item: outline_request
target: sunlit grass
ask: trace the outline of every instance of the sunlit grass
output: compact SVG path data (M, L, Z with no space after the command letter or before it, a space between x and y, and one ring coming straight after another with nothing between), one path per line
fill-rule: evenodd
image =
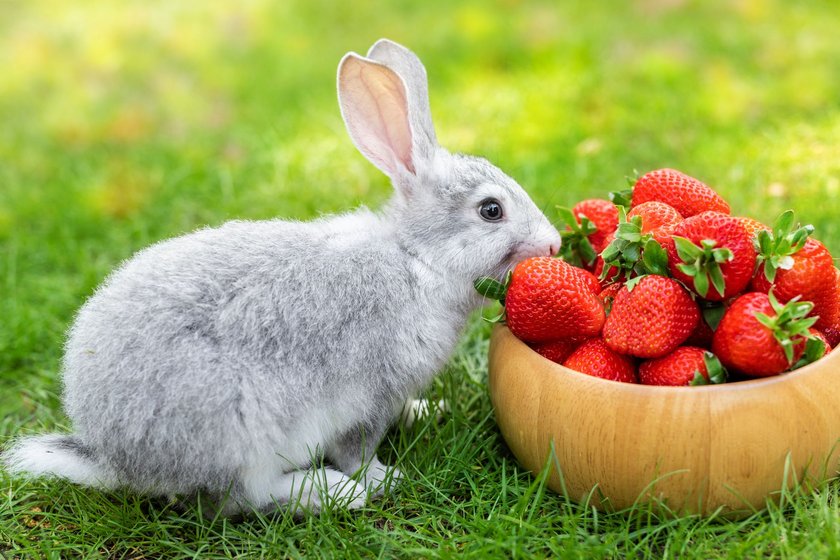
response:
M509 1L449 3L438 0L392 4L249 0L235 4L189 1L63 2L33 0L0 4L0 388L0 437L68 425L60 410L58 369L64 333L75 311L107 273L123 259L156 240L235 218L307 218L364 205L378 207L391 192L386 180L356 152L343 129L334 92L336 62L347 49L361 52L385 35L413 47L428 65L432 109L441 142L451 149L486 155L520 181L544 209L623 187L625 175L666 165L706 180L732 202L734 211L767 220L792 206L836 255L840 253L840 43L836 38L840 9L832 2L642 0L631 3ZM392 496L358 513L333 512L299 521L281 515L238 523L206 520L197 512L127 494L104 494L53 481L21 482L0 478L0 555L63 557L101 555L116 557L336 556L393 557L640 556L697 558L838 555L840 527L835 485L740 521L656 518L643 509L603 514L553 494L515 464L496 429L486 389L487 326L476 320L431 395L448 399L452 409L443 423L393 430L379 452L390 461L398 461L410 480Z

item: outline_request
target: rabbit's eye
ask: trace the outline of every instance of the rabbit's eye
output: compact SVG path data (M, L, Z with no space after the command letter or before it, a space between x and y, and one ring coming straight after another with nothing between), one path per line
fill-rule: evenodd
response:
M497 221L501 219L503 215L502 207L498 200L490 198L483 200L479 208L479 213L482 218L487 221Z

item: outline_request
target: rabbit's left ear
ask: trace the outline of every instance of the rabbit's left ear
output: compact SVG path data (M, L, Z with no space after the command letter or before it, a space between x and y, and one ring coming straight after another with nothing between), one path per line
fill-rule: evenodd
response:
M392 179L396 185L403 183L400 179L407 173L415 176L417 160L413 143L413 132L410 122L408 101L405 82L399 75L385 65L349 52L340 62L338 72L338 95L342 116L353 142L364 156Z
M423 158L432 158L434 149L438 146L430 109L427 75L425 67L417 56L407 48L390 40L384 38L377 41L368 51L367 57L385 65L399 75L406 83L409 108L409 117L414 137L414 146L416 155Z

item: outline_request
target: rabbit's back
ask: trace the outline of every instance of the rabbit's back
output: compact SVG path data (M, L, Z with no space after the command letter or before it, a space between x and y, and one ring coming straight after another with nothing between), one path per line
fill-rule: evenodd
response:
M425 323L415 307L424 305L414 269L374 215L363 213L314 222L233 222L160 243L139 253L113 274L80 311L68 340L64 364L65 406L82 439L134 485L185 493L214 480L224 487L255 453L284 453L291 463L305 463L314 448L364 420L364 415L415 387L432 363L445 361L459 330Z

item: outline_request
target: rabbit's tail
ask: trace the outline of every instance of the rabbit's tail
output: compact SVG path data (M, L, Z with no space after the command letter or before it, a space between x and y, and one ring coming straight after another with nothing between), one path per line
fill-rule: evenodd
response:
M48 434L18 439L0 457L0 462L13 474L26 474L34 477L41 476L51 476L63 478L78 484L105 489L114 489L118 484L117 476L112 470L102 465L96 458L92 450L88 447L75 435L59 434Z

